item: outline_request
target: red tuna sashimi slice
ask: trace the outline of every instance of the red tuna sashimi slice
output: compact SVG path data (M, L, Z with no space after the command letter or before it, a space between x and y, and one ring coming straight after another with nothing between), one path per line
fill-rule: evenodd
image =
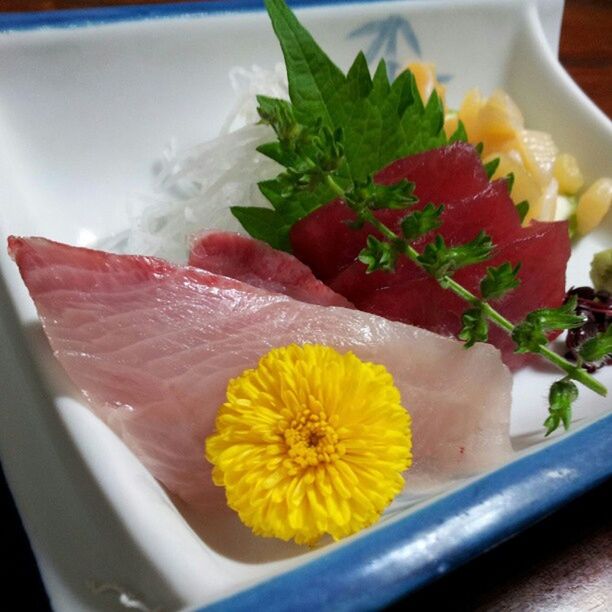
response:
M474 150L464 145L453 145L395 162L376 177L382 182L394 182L404 177L416 181L415 192L423 198L415 207L421 207L429 200L444 204L443 225L437 232L444 236L447 244L455 245L472 240L481 229L488 233L496 246L496 255L488 264L461 271L456 277L459 281L466 275L466 287L475 292L487 265L495 265L506 261L524 264L520 275L523 286L500 305L500 312L513 321L519 321L530 311L538 308L559 306L563 299L565 287L565 270L570 251L570 243L565 222L522 228L504 181L489 184L483 168ZM335 201L317 210L294 226L291 236L295 254L334 290L349 299L357 308L396 320L425 327L439 333L457 334L461 326L460 321L465 305L460 299L443 291L411 262L401 261L395 274L379 272L367 275L363 266L356 257L372 230L367 226L356 232L346 224L356 218L341 201ZM517 368L527 359L513 354L513 344L502 332L494 329L489 339L502 349L507 363ZM396 231L405 211L376 211L378 218ZM420 251L429 239L429 235L415 244ZM486 186L476 193L470 193L472 189L478 189L484 182ZM453 199L465 193L469 195L460 199Z
M316 277L324 281L334 276L345 267L352 263L363 246L370 231L366 228L357 229L351 228L348 224L356 220L356 216L342 200L335 200L311 212L308 216L295 223L290 231L290 241L294 255L311 269Z
M388 184L407 179L415 183L415 194L420 199L414 208L419 209L429 202L445 204L473 196L487 187L488 179L478 155L473 146L463 143L456 143L445 147L421 153L396 161L378 173L375 178L376 182ZM371 231L366 228L358 231L350 228L346 223L355 219L354 214L338 199L315 211L294 225L290 235L293 251L297 258L309 266L317 277L324 280L333 276L353 261L365 243L365 239ZM381 211L375 214L387 224L394 225L405 215L406 211Z
M490 261L458 271L454 278L472 292L478 293L479 284L486 271L487 266L500 264L506 261L513 263L523 262L519 274L521 286L493 304L503 315L514 323L519 322L530 310L562 304L565 293L565 270L570 248L566 223L534 223L521 231L519 236L501 244ZM443 335L456 336L461 328L461 316L467 307L465 302L451 292L441 288L435 280L425 275L410 261L394 275L376 274L380 279L377 287L369 286L369 291L352 291L348 293L357 308L395 320L427 328ZM514 368L524 365L528 357L514 353L514 343L508 334L491 324L489 341L502 350L505 363ZM340 275L337 282L331 282L332 287L341 292L340 282L347 286L359 287L359 275L365 275L356 263ZM353 277L347 278L350 270Z
M500 244L520 230L520 223L513 204L508 195L505 181L496 181L476 195L446 204L441 217L442 225L436 232L442 235L447 245L457 245L473 238L482 230L487 232L496 244ZM427 273L411 262L402 257L394 274L379 271L366 275L364 264L355 259L340 272L326 281L331 288L351 300L356 299L360 304L364 304L364 297L372 292L393 287L403 286L414 279L428 277ZM432 237L432 233L420 239L413 244L420 252ZM394 231L399 231L397 218L388 223ZM378 232L369 231L375 235L381 237ZM412 324L423 325L421 321ZM361 306L357 308L368 309Z
M359 311L304 303L191 267L178 267L153 258L112 254L59 244L40 238L9 238L9 249L33 298L54 352L76 385L83 390L93 410L119 434L152 472L168 489L194 505L204 505L216 496L203 454L204 438L211 432L217 408L223 403L228 380L254 365L271 348L296 343L320 343L356 353L360 358L385 365L392 373L413 419L414 466L408 474L408 484L420 474L449 478L489 468L506 459L511 451L508 434L511 376L493 347L482 344L467 352L460 343L411 326L393 322Z
M458 142L444 147L427 151L403 158L392 163L376 174L375 181L384 184L393 184L405 178L415 183L415 193L421 202L438 201L442 202L466 198L479 192L486 187L489 181L481 160L476 150L472 145L462 142Z
M200 235L193 240L189 257L189 265L206 270L215 274L226 276L269 291L282 293L300 301L328 306L341 306L353 308L352 304L344 297L336 293L316 278L308 267L290 254L274 249L265 243L236 233L217 231L210 231Z

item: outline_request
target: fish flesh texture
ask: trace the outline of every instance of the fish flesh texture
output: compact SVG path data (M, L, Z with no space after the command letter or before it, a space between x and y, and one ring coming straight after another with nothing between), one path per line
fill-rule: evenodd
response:
M483 471L506 460L511 450L508 433L511 386L511 376L494 347L482 343L466 351L460 343L419 328L348 308L310 304L189 266L179 267L155 258L113 254L60 244L41 238L13 238L9 238L9 250L34 301L53 350L75 384L82 390L96 414L109 424L162 483L189 503L205 504L211 490L210 466L203 459L204 439L212 432L216 413L223 402L228 381L254 365L272 348L292 344L318 343L353 352L362 359L385 365L391 372L413 420L413 472L453 478Z
M404 404L412 416L414 465L408 473L450 479L484 471L508 459L510 453L509 428L511 377L496 348L482 343L466 351L460 343L419 328L348 308L310 304L189 266L179 267L155 258L115 254L64 245L41 238L9 238L9 248L34 301L52 349L74 383L81 389L94 412L112 427L162 484L189 503L201 507L215 497L209 466L204 459L205 437L212 432L217 409L223 404L229 379L256 365L260 357L275 347L297 344L318 343L353 352L363 360L384 364L394 377Z
M394 162L378 173L374 179L381 184L392 184L403 179L414 182L414 193L420 199L409 210L419 210L430 202L444 205L440 227L415 241L412 246L419 252L439 234L448 246L457 246L472 240L482 231L487 232L495 246L489 260L459 269L452 277L470 292L480 295L480 283L488 268L508 262L513 266L521 264L518 272L519 286L493 303L495 308L512 323L519 323L533 309L560 307L565 297L566 269L571 250L567 221L542 223L534 221L524 228L510 196L506 180L489 181L479 155L473 146L463 143L454 144L416 154ZM309 214L292 227L290 236L294 255L311 268L313 274L336 292L346 297L357 309L428 329L439 334L456 337L462 328L462 316L466 308L465 301L447 290L412 261L401 257L394 274L384 271L366 272L366 266L357 258L370 234L382 238L368 223L359 229L354 228L355 214L342 200L335 200ZM488 341L500 349L506 364L515 370L534 360L533 354L517 354L514 340L505 332L492 325ZM384 209L373 212L377 219L401 236L401 223L408 211Z
M234 232L216 231L207 231L197 236L192 242L189 257L189 265L203 269L213 273L229 277L272 292L279 292L301 301L328 306L343 306L349 308L355 308L346 298L335 292L315 277L311 270L291 254L277 250L263 242Z

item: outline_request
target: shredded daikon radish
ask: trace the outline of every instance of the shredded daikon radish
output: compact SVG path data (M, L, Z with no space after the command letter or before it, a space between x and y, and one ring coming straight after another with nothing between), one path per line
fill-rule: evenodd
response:
M281 169L280 165L255 151L259 145L274 140L275 135L269 126L258 125L256 94L288 98L285 66L281 64L269 71L254 65L251 70L236 67L230 71L230 81L238 100L226 119L218 137L181 153L176 142L171 142L162 155L152 194L133 197L128 204L128 215L132 226L128 232L104 241L99 247L110 250L155 256L179 263L186 261L191 236L205 228L242 231L239 222L231 215L230 206L270 206L257 187L257 182L275 177Z
M232 110L228 115L221 129L220 134L228 133L239 127L256 123L259 119L257 108L256 95L263 95L284 99L288 99L288 87L286 69L284 63L277 63L273 71L267 70L255 65L250 70L240 67L235 67L230 70L229 77L232 88L237 95L237 101Z

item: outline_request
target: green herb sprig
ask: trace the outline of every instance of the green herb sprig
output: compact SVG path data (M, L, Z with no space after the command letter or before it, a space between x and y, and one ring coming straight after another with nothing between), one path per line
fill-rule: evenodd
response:
M439 234L426 245L423 253L419 253L410 243L427 234L426 228L421 234L410 232L410 239L398 235L374 216L371 209L349 201L349 205L361 220L369 224L383 236L383 241L370 235L358 258L368 266L368 273L376 270L393 271L399 256L405 256L432 275L442 287L451 291L466 301L471 306L463 314L459 338L465 341L465 347L469 348L477 342L487 342L490 321L511 335L516 345L516 352L538 354L566 373L565 377L552 385L549 395L549 416L544 423L547 436L562 424L568 430L571 420L571 406L578 396L578 389L572 380L578 382L604 397L608 390L578 364L573 364L547 347L548 342L547 333L554 330L572 329L584 325L584 317L575 313L575 299L560 307L539 309L529 313L521 323L515 325L505 318L491 305L489 300L499 299L519 285L519 264L514 266L506 262L497 267L488 267L480 283L481 297L477 296L452 279L452 274L460 268L484 261L490 257L493 247L490 237L482 231L469 243L448 248ZM583 351L588 357L606 355L612 348L612 335L605 332L593 338ZM324 178L338 197L342 197L342 189L334 183L332 175L328 174ZM401 227L417 225L408 221L420 211L407 214L401 223Z
M594 336L583 343L579 350L579 357L585 362L595 362L600 360L608 355L612 354L612 326L609 326L603 331Z
M573 380L604 396L607 389L577 364L573 364L548 348L547 332L581 326L585 320L574 312L575 304L569 303L559 308L539 309L529 314L516 326L490 304L518 286L520 265L506 262L496 267L488 267L480 285L480 295L475 295L452 278L458 269L489 260L494 247L491 237L482 231L466 244L448 246L441 235L432 235L440 226L444 206L429 203L419 211L408 211L416 202L413 184L406 180L390 185L374 184L374 173L397 159L459 140L467 140L462 124L450 139L445 137L443 107L436 93L424 105L411 72L404 72L390 84L383 61L371 77L364 55L360 53L345 76L319 47L282 0L266 0L266 5L285 57L291 102L264 97L258 97L260 121L271 126L277 137L277 141L260 146L258 150L284 166L285 170L274 179L260 183L259 188L273 208L232 207L232 212L251 235L281 249L289 250L289 231L296 222L335 197L343 199L356 215L355 227L370 225L380 236L370 235L359 257L369 273L378 270L393 272L399 258L405 257L434 277L442 287L451 291L467 302L459 335L467 348L488 339L490 323L512 335L517 352L538 354L562 370L566 376L552 385L549 396L549 416L545 422L548 435L562 423L566 429L571 421L571 407L579 393ZM383 208L407 209L398 234L379 220L374 213ZM591 356L609 349L611 339L604 336L582 349ZM414 247L415 240L433 236L421 252ZM492 175L498 165L494 161L484 166L488 176ZM519 213L526 214L528 204L521 203ZM507 180L510 190L513 177Z

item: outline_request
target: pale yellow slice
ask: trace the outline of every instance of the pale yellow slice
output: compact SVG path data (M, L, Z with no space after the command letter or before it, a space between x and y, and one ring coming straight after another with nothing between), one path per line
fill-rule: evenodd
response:
M589 187L579 199L576 212L577 232L581 235L585 235L594 229L603 219L608 212L612 203L612 179L608 178L600 178Z

